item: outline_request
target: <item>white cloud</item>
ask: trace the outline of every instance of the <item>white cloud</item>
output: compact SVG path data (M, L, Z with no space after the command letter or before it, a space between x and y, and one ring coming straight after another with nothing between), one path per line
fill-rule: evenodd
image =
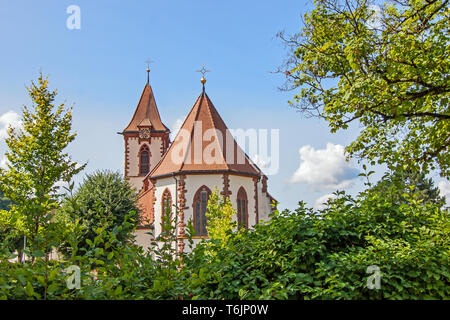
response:
M366 24L369 29L381 29L382 27L382 19L383 15L382 10L378 5L369 5L368 9L369 15L369 17L366 23Z
M173 141L175 138L183 123L183 119L178 118L172 126L172 129L170 135L170 139Z
M328 206L325 204L328 200L329 199L335 199L337 195L333 194L327 194L325 195L324 195L315 200L313 207L318 210L322 210L326 208Z
M7 159L5 155L4 157L0 159L0 168L6 169L7 167Z
M450 181L448 180L443 180L438 183L438 187L440 191L441 196L445 196L447 204L450 205Z
M0 116L0 139L4 139L7 137L7 133L9 126L11 126L15 128L21 127L22 123L20 119L20 117L16 112L12 111L8 111Z
M300 165L288 182L295 183L305 183L309 185L314 189L341 189L349 186L358 175L358 170L352 167L351 163L347 162L344 153L344 146L337 144L327 143L326 149L320 149L316 150L310 145L303 146L299 149L300 159Z

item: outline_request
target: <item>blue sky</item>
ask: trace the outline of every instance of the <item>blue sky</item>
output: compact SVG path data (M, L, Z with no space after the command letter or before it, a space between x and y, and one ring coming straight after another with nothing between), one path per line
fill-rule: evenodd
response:
M356 163L348 164L342 161L339 146L345 146L355 138L358 132L357 126L332 135L322 120L304 118L287 104L293 93L280 92L277 88L283 84L283 76L270 73L283 63L286 53L282 43L274 36L281 30L291 33L300 30L302 14L308 11L311 5L309 1L212 1L126 1L82 0L10 1L0 0L0 32L2 41L0 66L0 162L6 149L2 139L1 131L8 122L14 122L14 113L20 114L22 105L31 105L24 87L36 78L40 69L49 76L50 86L58 89L58 102L64 101L73 106L74 129L79 135L69 150L75 160L88 163L86 171L77 178L78 183L84 174L100 169L111 169L123 172L123 138L118 134L129 122L146 81L145 60L150 57L154 62L151 66L150 79L163 122L170 128L186 116L201 91L200 76L196 71L204 63L211 71L207 76L207 93L229 128L280 129L280 169L278 174L269 176L269 191L281 204L281 208L294 208L299 200L305 200L311 205L338 187L343 187L353 194L362 189L362 181L355 177L360 168ZM81 30L68 30L66 8L71 5L78 5L81 10Z

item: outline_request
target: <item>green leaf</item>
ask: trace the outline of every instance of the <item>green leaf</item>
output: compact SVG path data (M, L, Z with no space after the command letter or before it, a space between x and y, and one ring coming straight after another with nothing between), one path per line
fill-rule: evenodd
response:
M25 291L27 295L31 297L32 296L34 296L35 292L34 293L34 289L31 283L29 282L28 282L25 288Z

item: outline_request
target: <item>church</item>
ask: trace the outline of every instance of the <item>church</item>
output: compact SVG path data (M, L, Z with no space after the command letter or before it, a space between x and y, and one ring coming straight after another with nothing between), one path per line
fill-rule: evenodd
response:
M139 204L142 225L137 229L136 243L147 249L163 230L162 218L170 209L174 218L178 252L187 251L186 225L191 219L195 230L194 245L207 236L207 203L209 196L216 188L224 198L228 197L236 210L237 214L233 219L241 227L250 228L259 222L268 219L275 200L267 191L267 177L237 144L205 90L205 67L200 70L204 75L201 79L202 91L184 121L173 142L170 141L170 131L161 119L152 88L149 82L149 69L147 69L147 81L135 111L127 127L119 134L123 135L125 148L124 178L139 192ZM153 227L151 232L149 225Z

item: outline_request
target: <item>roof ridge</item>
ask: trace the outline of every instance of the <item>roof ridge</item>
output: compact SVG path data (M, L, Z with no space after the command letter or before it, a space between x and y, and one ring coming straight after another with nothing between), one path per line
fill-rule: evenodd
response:
M138 131L138 126L143 120L147 118L151 125L153 130L158 131L162 131L171 132L164 124L161 119L157 105L155 96L152 88L150 84L146 84L142 92L138 103L131 119L131 120L123 132L132 131Z
M147 85L145 85L138 102L137 107L136 107L132 117L127 127L126 128L130 127L132 122L135 117L138 110L138 106L140 105L142 99ZM124 132L126 130L125 128Z
M215 129L215 133L217 133L216 129L217 131L218 124L215 120L213 116L212 111L214 110L218 117L221 118L217 110L207 94L205 93L206 98L206 102L208 106L209 112L209 116ZM226 142L222 141L222 143L218 143L218 145L221 150L220 154L222 155L223 162L224 162L227 168L231 170L230 166L229 165L226 160L225 151L226 153ZM226 140L226 132L223 132L224 137L221 139L225 138ZM228 129L225 123L223 123L225 127L225 131L226 130ZM217 134L216 134L214 139L218 139ZM212 107L213 109L210 108ZM234 149L234 144L233 147Z
M191 129L190 133L190 139L189 144L192 144L194 132L195 130L195 123L197 120L199 116L199 111L204 97L204 93L202 92L201 96L200 94L200 99L199 99L195 102L199 101L198 104L195 115L193 125L192 131ZM191 152L186 152L184 157L184 161L182 163L180 167L180 170L184 169L186 157L189 155L191 157L193 156L189 153ZM194 109L196 105L194 103ZM187 116L186 119L188 118Z

